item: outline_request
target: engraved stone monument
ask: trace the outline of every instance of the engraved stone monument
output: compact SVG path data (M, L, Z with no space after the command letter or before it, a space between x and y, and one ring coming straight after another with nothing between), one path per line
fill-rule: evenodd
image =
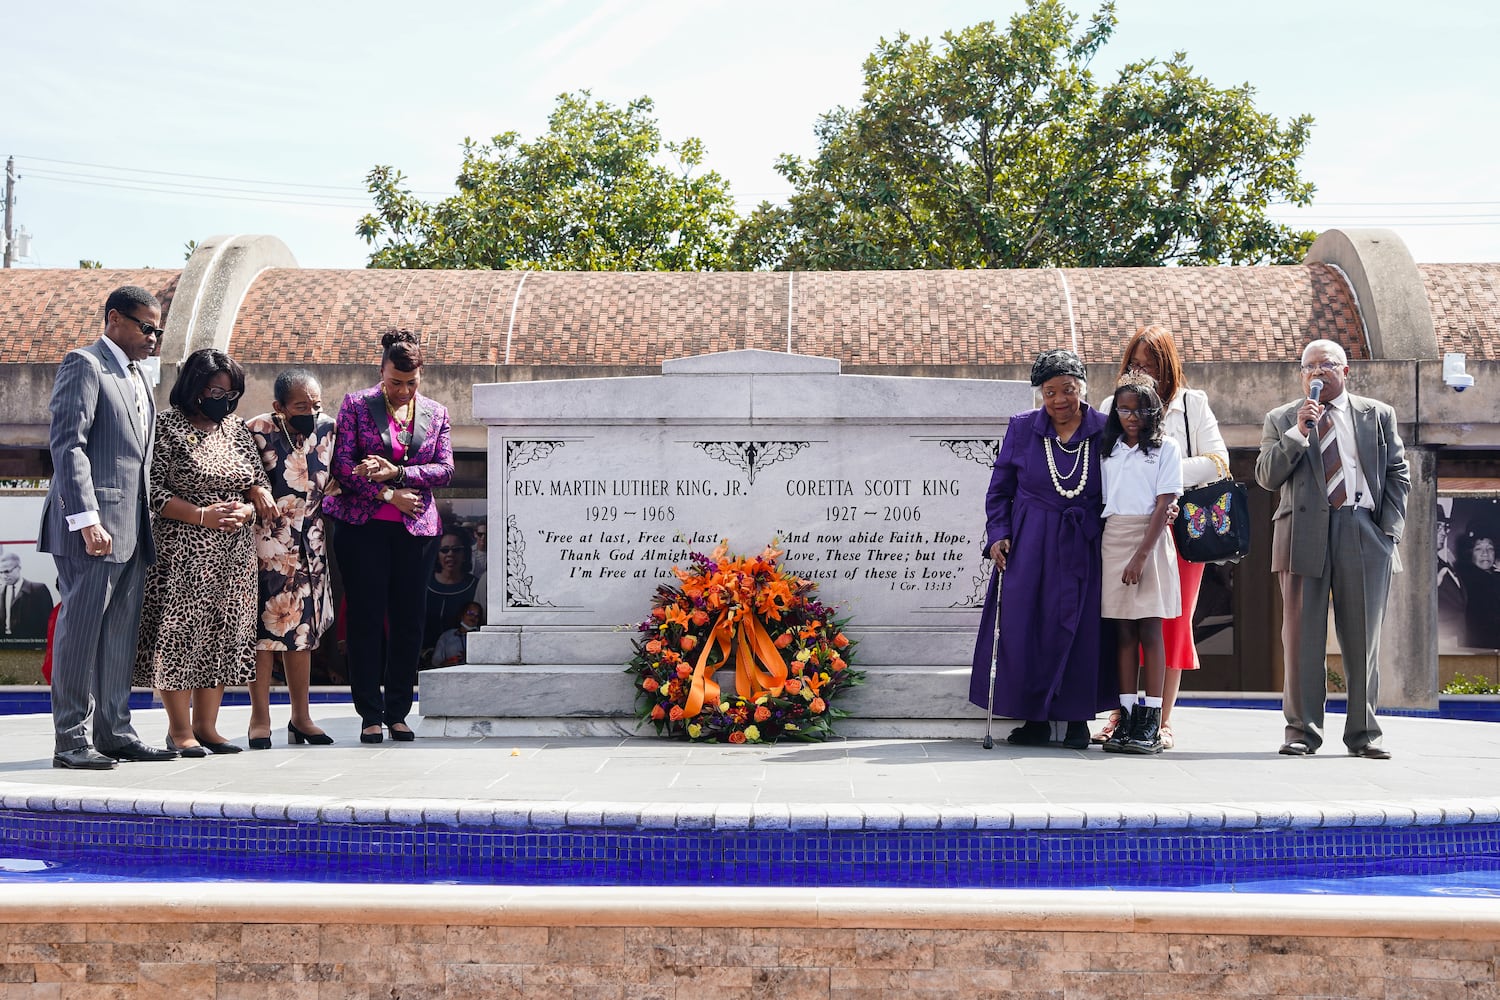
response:
M677 583L671 568L727 539L731 552L754 554L776 539L786 568L819 584L819 599L839 606L868 682L839 700L852 717L836 724L841 735L941 736L970 731L979 713L965 700L974 634L990 568L982 553L985 490L1008 416L1031 406L1031 387L1019 382L841 375L838 360L749 350L666 361L659 376L502 383L474 387L474 415L489 427L488 510L491 538L487 625L468 639L469 664L422 673L423 732L432 734L593 735L653 734L636 726L631 681L624 671L636 629L657 586Z

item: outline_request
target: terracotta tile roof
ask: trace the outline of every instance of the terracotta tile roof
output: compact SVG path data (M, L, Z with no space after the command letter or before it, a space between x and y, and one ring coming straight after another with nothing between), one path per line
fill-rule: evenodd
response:
M1500 359L1500 263L1476 264L1419 265L1418 269L1423 278L1435 327L1440 352L1463 352L1476 361Z
M138 285L153 293L162 304L163 325L181 272L176 270L32 269L0 269L0 358L0 363L58 363L69 350L97 341L102 331L104 301L113 290L124 285Z
M461 364L495 364L501 361L516 287L524 274L513 271L445 271L269 269L255 279L241 303L230 344L231 354L269 364L375 364L379 358L381 333L394 328L409 328L420 335L428 363Z
M667 358L749 348L782 351L786 349L787 275L768 273L666 273L549 272L531 274L523 288L509 359L514 364L658 364Z
M1367 356L1352 297L1339 274L1325 265L1268 268L1120 269L1116 270L797 273L666 273L532 272L481 271L271 270L258 277L242 304L231 349L275 364L307 360L302 352L314 345L319 364L367 363L380 332L393 326L410 326L422 335L429 359L462 364L658 365L664 358L742 348L788 349L787 304L792 301L791 347L798 352L836 357L851 365L920 364L1024 364L1044 347L1072 343L1065 279L1080 348L1088 361L1112 361L1137 326L1163 321L1178 335L1189 360L1223 357L1227 349L1243 360L1293 357L1309 339L1338 339L1354 358Z
M1368 356L1352 297L1336 269L1318 264L1257 268L1185 268L1089 270L796 273L603 273L270 269L255 279L240 305L230 349L236 356L266 363L370 364L385 329L403 325L421 333L430 361L450 364L658 365L664 358L739 348L787 349L790 283L792 350L840 358L850 366L1027 364L1044 347L1077 343L1087 361L1112 363L1135 328L1161 321L1175 332L1187 360L1269 360L1295 356L1306 341L1321 336L1339 341L1354 359ZM93 339L106 293L122 283L143 283L169 305L180 271L11 270L0 272L0 363L57 361L67 349ZM1482 358L1500 357L1500 264L1421 266L1442 347Z

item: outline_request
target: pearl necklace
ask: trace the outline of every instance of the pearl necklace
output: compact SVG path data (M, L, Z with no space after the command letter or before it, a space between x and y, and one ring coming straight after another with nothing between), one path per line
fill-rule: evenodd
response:
M1056 492L1065 499L1077 498L1084 490L1088 479L1088 467L1089 443L1086 437L1078 449L1073 466L1065 476L1059 475L1053 452L1051 437L1045 437L1044 448L1052 483ZM1081 464L1082 470L1077 487L1071 490L1065 490L1062 485L1062 479L1071 478L1078 470ZM1067 449L1059 443L1059 445L1066 453Z

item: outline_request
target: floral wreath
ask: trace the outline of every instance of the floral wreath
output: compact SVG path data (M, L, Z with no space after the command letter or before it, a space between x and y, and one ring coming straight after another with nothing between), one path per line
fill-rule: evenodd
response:
M639 624L634 655L626 671L634 675L640 723L651 722L661 736L700 742L771 743L782 737L815 742L833 735L832 721L848 714L831 707L837 694L864 681L864 675L850 666L855 645L842 631L846 619L834 619L833 610L815 598L817 585L778 568L775 541L756 558L730 556L723 541L711 555L691 554L689 571L673 566L680 587L659 586L649 615ZM716 671L732 662L735 669L735 694L724 693L713 679Z

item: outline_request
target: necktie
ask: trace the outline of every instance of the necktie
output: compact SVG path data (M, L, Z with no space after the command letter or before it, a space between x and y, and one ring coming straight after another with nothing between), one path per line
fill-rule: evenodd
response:
M1330 508L1337 509L1345 503L1347 496L1345 472L1334 426L1331 407L1326 407L1318 425L1324 478L1326 491Z
M7 584L5 588L4 597L5 623L5 634L10 635L12 631L11 614L12 603L14 599L15 584Z
M145 384L138 364L132 361L128 366L134 388L135 404L138 420L138 426L143 436L147 434L147 411L145 399Z

